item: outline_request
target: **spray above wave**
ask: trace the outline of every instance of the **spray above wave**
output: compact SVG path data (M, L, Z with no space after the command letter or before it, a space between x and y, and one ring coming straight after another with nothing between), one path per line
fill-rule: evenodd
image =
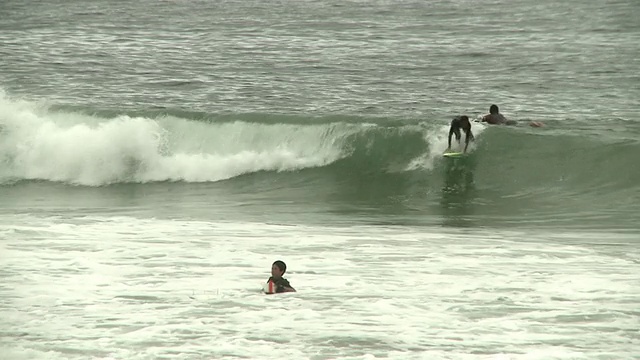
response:
M0 161L3 165L0 171L0 184L21 180L44 180L94 186L125 182L177 181L196 182L218 181L249 173L261 171L291 171L328 165L347 158L357 157L349 166L380 167L382 163L407 165L410 159L420 158L429 149L424 142L423 131L417 127L387 128L369 124L351 124L336 122L321 124L263 124L239 121L217 123L190 120L167 116L155 118L120 116L106 118L62 111L52 111L31 102L10 100L3 96L0 99L0 127ZM395 146L381 146L380 141Z

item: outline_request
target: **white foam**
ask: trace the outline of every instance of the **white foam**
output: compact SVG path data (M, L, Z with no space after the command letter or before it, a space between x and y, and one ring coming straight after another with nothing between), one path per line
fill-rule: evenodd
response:
M637 347L637 306L640 292L638 250L629 244L626 258L610 254L605 248L579 245L585 234L569 234L559 243L542 234L477 230L473 232L424 228L358 226L342 228L143 219L86 217L81 223L71 224L62 219L18 215L0 222L0 233L11 235L2 241L3 273L0 308L5 353L18 355L14 358L116 358L139 359L173 356L181 358L358 358L384 357L402 359L521 359L631 357ZM287 277L299 292L264 296L260 290L275 259L288 263Z
M243 174L260 171L290 171L329 164L347 155L343 149L341 141L356 130L355 126L346 126L337 131L334 124L302 126L282 124L264 125L239 122L223 124L198 123L175 118L162 119L122 116L110 119L102 119L86 115L50 112L36 104L8 99L0 95L1 123L0 161L6 164L0 171L0 179L40 179L86 185L103 185L118 182L139 182L177 180L193 182L222 180Z

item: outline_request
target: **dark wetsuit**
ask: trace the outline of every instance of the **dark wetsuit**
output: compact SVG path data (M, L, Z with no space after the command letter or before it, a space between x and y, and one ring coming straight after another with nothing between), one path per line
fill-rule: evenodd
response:
M492 113L494 114L489 114L484 116L482 119L483 122L486 122L490 124L498 124L511 125L515 125L517 122L513 120L507 120L502 114L498 113Z
M277 280L274 280L271 276L267 281L268 284L271 281L273 281L275 286L276 292L276 293L280 293L288 291L284 288L286 287L291 288L293 289L289 282L289 281L284 278L281 278Z
M449 134L448 139L448 148L451 148L451 138L455 133L456 140L460 141L461 137L460 128L465 132L465 151L466 151L469 141L475 139L471 131L471 124L467 116L460 116L455 118L451 121L451 125Z

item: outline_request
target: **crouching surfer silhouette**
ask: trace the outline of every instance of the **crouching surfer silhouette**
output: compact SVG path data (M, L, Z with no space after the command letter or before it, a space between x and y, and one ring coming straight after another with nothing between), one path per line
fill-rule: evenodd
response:
M474 137L471 131L471 124L468 117L466 115L462 115L454 118L451 122L450 129L448 137L448 147L446 152L451 151L451 143L452 137L455 133L455 137L459 144L461 137L461 128L465 135L465 146L463 152L466 153L470 140L474 140Z

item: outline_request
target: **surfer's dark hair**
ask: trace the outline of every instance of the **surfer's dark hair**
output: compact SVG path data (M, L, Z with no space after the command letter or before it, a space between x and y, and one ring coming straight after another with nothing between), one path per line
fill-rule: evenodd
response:
M499 109L497 105L493 104L490 107L489 111L491 114L495 114L499 113Z
M275 265L281 270L283 274L286 272L286 265L283 261L279 260L276 261L272 264Z

